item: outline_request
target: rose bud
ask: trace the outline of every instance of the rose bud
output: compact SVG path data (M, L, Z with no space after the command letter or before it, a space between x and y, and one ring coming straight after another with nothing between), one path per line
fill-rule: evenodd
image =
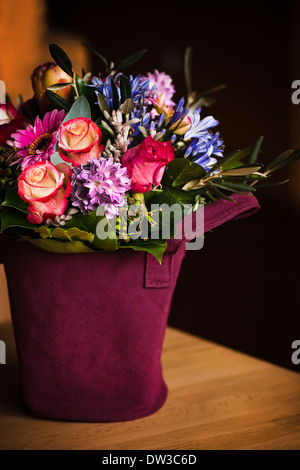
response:
M58 151L62 159L71 164L75 167L86 164L90 159L98 159L104 147L100 143L102 135L101 130L91 119L85 118L75 118L64 123L60 126L59 135L60 139L58 145Z
M31 223L37 224L44 223L49 219L53 220L58 215L62 215L66 210L68 203L67 199L71 191L71 184L69 178L71 175L71 169L66 163L62 163L55 166L50 162L46 161L36 163L26 168L21 174L18 179L18 192L21 198L29 204L28 209L29 214L27 218Z
M47 62L37 67L33 72L31 78L33 90L41 111L43 114L50 108L50 103L45 93L49 86L54 85L60 83L69 83L72 81L72 77L67 74L54 62ZM59 90L52 91L63 98L68 101L72 101L73 94L72 93L72 85L69 85Z
M174 159L174 149L170 143L171 142L163 142L154 140L151 136L149 136L137 146L130 149L124 153L121 159L121 165L127 168L127 172L131 180L131 190L136 193L143 193L151 190L153 186L159 185L163 176L166 165Z

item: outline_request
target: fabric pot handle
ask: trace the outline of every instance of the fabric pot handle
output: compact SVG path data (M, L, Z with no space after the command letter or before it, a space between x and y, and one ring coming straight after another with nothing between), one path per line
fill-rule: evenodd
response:
M185 217L182 223L182 237L179 239L172 239L168 241L168 245L161 265L157 261L154 256L147 253L146 259L145 276L145 282L144 284L146 288L165 288L170 287L172 280L172 273L173 255L180 250L185 250L185 245L202 234L217 227L230 220L237 220L248 216L257 211L260 207L257 199L251 194L235 194L231 196L234 202L225 200L219 200L215 202L204 206L204 224L196 223L198 211L192 213ZM185 231L184 227L189 226L192 230Z

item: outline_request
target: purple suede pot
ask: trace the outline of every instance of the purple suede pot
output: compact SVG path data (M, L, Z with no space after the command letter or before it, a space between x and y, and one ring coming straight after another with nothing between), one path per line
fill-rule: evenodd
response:
M40 249L27 242L14 242L4 236L0 241L0 253L7 277L12 317L17 348L21 381L21 398L26 411L36 417L60 420L95 422L127 421L147 416L161 408L167 398L167 387L163 378L161 363L161 354L172 297L185 252L186 238L170 240L161 265L152 255L128 249L115 252L101 252L78 254L54 254ZM234 195L235 202L220 200L205 207L205 232L229 220L249 213L259 208L256 198L249 195Z

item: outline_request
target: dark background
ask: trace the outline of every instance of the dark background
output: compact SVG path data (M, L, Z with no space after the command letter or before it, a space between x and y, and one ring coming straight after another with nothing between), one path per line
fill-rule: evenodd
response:
M50 32L62 31L73 36L78 35L109 59L117 61L143 48L148 48L147 54L128 71L133 75L152 71L156 68L172 75L177 92L175 98L179 99L186 94L183 72L183 54L187 46L193 46L194 88L199 92L225 82L227 88L216 95L217 102L210 108L203 110L203 114L213 114L220 122L219 129L226 145L226 152L252 144L259 136L264 135L263 151L260 160L265 165L277 155L297 143L295 107L291 102L291 82L297 79L298 60L297 25L297 2L201 2L195 4L188 2L125 2L121 3L92 1L86 2L84 10L74 1L51 0L47 2L48 25ZM189 251L183 264L174 297L169 323L179 328L300 372L300 367L291 363L291 343L300 338L299 281L300 251L299 247L300 207L297 184L300 167L294 163L292 170L282 170L278 176L279 180L291 177L292 183L259 193L260 211L248 219L228 223L206 235L204 247L201 251ZM103 70L101 61L91 56L92 72L96 74Z

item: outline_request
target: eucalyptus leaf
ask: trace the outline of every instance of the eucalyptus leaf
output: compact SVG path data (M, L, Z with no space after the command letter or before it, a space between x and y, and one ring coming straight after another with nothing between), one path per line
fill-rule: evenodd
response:
M64 50L57 45L55 44L50 44L49 49L51 55L54 60L61 69L70 76L73 77L73 67L71 62Z
M89 103L87 99L84 95L82 95L77 98L66 116L63 122L64 123L68 121L79 117L91 119L91 111Z
M51 156L50 159L51 163L56 166L57 165L63 163L67 163L71 167L72 164L70 163L65 162L61 157L58 152L54 152Z

